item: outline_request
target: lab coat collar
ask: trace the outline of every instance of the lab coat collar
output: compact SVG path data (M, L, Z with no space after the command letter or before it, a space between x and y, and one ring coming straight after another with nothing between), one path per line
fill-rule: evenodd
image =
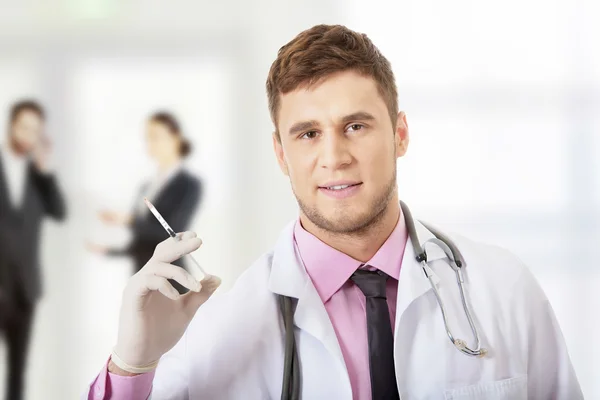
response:
M303 265L293 237L295 220L287 224L279 236L274 249L272 261L272 267L269 279L269 291L275 293L299 299L306 290L306 285L314 287ZM417 262L411 239L408 238L403 258L399 282L399 293L401 288L408 284L408 291L416 295L430 286L422 270L421 265ZM426 241L434 236L426 227L415 219L415 227L420 244L424 247ZM429 262L447 257L440 247L428 245L426 249ZM434 282L439 282L439 278L433 273ZM401 284L403 280L407 282Z
M280 236L275 248L272 261L272 267L269 280L269 290L277 294L298 298L294 315L294 325L314 337L325 346L327 350L336 360L340 369L340 376L344 376L342 371L346 371L344 358L332 324L324 305L314 285L310 279L302 263L293 235L295 221L291 221L285 228ZM345 377L346 385L350 388L350 381L346 372Z
M303 265L297 248L293 236L295 220L287 224L279 236L274 249L272 261L272 267L269 279L269 290L277 294L295 298L299 298L306 284L311 282Z
M431 290L431 285L424 272L421 263L417 261L411 238L409 237L407 241L399 277L396 311L396 323L395 332L398 332L398 326L403 313L414 300ZM425 245L428 240L435 237L426 227L417 220L415 220L415 228L421 247L426 249L428 263L438 260L443 259L447 257L443 250L439 247L431 244ZM431 277L436 287L440 282L440 277L432 270L430 270Z

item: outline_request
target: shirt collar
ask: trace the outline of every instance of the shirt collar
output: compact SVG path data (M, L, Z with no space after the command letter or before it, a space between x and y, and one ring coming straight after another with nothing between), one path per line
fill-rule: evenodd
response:
M337 250L321 241L303 228L298 219L294 228L294 239L297 245L300 257L323 303L328 301L363 263ZM382 271L396 280L399 278L401 264L408 235L403 213L401 213L398 223L388 238L372 258L366 264Z

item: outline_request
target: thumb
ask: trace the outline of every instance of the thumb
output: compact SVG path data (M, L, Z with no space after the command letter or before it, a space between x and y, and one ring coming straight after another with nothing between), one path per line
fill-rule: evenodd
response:
M201 290L198 292L189 292L183 299L186 308L191 312L195 313L199 307L207 301L221 284L221 279L216 276L210 275L204 279L200 282L201 286Z

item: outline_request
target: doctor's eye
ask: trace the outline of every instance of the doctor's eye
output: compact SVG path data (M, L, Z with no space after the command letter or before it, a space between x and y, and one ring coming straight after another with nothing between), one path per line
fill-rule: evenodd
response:
M358 131L362 129L364 129L365 126L361 124L353 124L348 126L347 131Z
M313 139L317 137L318 133L315 131L311 131L304 133L301 137L301 139Z

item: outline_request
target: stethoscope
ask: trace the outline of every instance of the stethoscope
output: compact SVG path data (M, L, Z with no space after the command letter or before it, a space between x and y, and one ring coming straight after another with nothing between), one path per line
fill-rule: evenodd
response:
M451 239L439 231L420 221L434 236L423 243L424 245L431 243L438 245L444 252L448 258L450 267L455 271L464 311L475 339L475 348L470 348L464 340L455 337L452 333L448 324L446 310L436 285L433 280L433 270L428 266L427 254L423 246L419 242L413 218L406 204L401 200L400 204L405 220L409 237L413 246L416 259L420 264L426 277L429 281L441 310L443 321L447 335L454 346L461 352L469 356L482 357L487 354L487 349L481 348L479 335L472 318L470 309L466 300L462 270L466 264L462 255ZM281 400L298 400L300 395L300 374L297 347L295 341L293 325L293 298L286 296L279 295L280 306L283 317L285 332L285 348L283 382Z

